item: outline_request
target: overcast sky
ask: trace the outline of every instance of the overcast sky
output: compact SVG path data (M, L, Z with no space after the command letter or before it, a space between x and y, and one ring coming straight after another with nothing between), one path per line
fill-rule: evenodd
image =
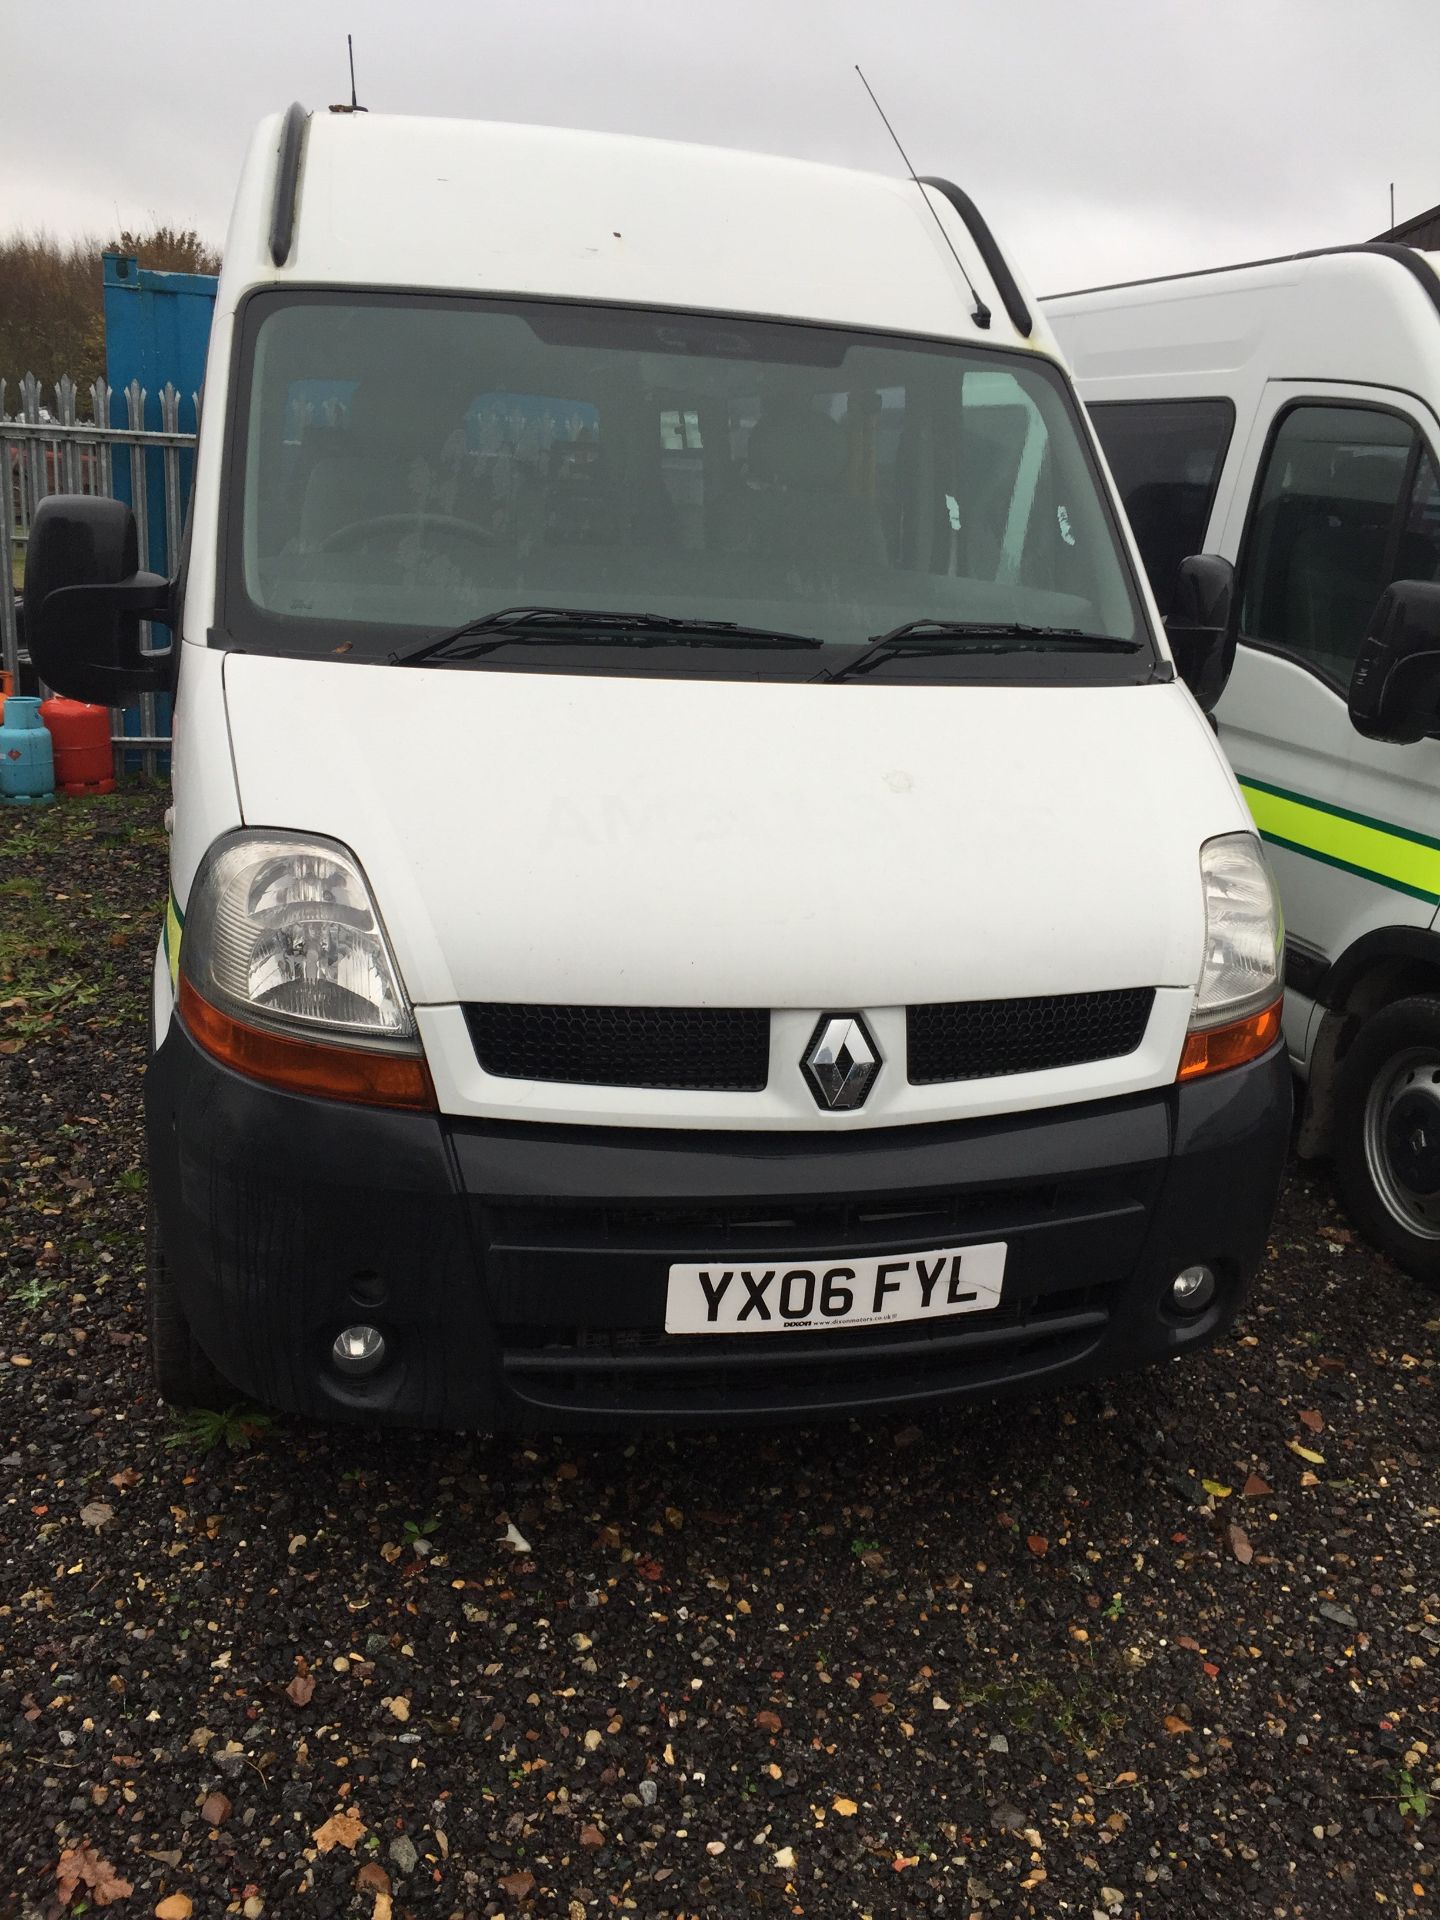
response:
M360 101L373 110L539 121L741 146L893 172L900 164L851 69L861 62L921 173L942 172L968 188L1040 292L1373 236L1387 225L1391 180L1399 219L1440 202L1440 0L507 0L0 0L0 226L42 225L65 234L168 221L222 241L238 164L253 121L294 98L318 107L347 97L344 32L354 32Z

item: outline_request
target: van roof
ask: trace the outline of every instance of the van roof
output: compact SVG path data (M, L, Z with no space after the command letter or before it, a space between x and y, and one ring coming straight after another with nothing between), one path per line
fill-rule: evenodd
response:
M1054 340L966 196L937 183L919 192L910 180L740 151L546 127L343 112L305 116L294 109L261 122L247 155L226 247L221 303L261 284L352 285L497 292L752 314L1041 349L1058 358ZM983 329L951 246L992 316ZM290 229L272 250L272 222Z
M1268 379L1294 379L1363 382L1434 392L1440 372L1440 256L1393 244L1369 243L1047 297L1043 304L1088 401L1225 392L1238 400Z
M1330 259L1353 254L1393 258L1413 272L1418 260L1421 280L1433 280L1433 298L1440 309L1440 253L1383 240L1353 243L1207 268L1200 268L1068 290L1040 296L1043 305L1187 281L1204 280L1226 275L1264 276L1263 269L1287 269L1302 261Z

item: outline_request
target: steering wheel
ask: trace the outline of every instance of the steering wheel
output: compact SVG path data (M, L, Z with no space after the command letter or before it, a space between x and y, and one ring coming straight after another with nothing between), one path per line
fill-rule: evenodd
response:
M479 545L492 545L496 537L492 532L471 521L447 513L401 512L368 517L338 527L318 543L317 552L346 550L373 535L414 528L422 533L434 532L466 538Z

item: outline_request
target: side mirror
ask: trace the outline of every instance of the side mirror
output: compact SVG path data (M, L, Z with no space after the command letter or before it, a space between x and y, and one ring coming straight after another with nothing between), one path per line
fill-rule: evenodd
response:
M1204 712L1209 714L1223 694L1234 655L1228 640L1235 571L1230 562L1217 555L1191 555L1182 561L1166 624L1167 637L1180 676Z
M1354 666L1348 697L1348 710L1353 727L1367 738L1406 744L1440 733L1440 583L1396 581L1382 593Z
M45 498L36 509L27 544L24 589L25 630L28 653L41 679L56 691L74 699L109 706L121 705L139 693L165 689L171 682L167 659L141 655L139 621L149 619L174 625L173 585L161 576L139 570L136 524L128 505L108 498L61 494Z

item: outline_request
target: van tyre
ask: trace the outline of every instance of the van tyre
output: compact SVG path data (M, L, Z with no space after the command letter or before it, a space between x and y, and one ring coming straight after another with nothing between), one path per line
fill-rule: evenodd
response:
M1440 1289L1440 998L1426 996L1404 999L1369 1016L1342 1059L1337 1077L1334 1149L1338 1183L1345 1207L1367 1238L1417 1279Z
M146 1321L152 1376L160 1398L171 1405L220 1411L234 1405L240 1396L199 1347L182 1308L172 1272L162 1243L154 1201L147 1197L146 1230Z

